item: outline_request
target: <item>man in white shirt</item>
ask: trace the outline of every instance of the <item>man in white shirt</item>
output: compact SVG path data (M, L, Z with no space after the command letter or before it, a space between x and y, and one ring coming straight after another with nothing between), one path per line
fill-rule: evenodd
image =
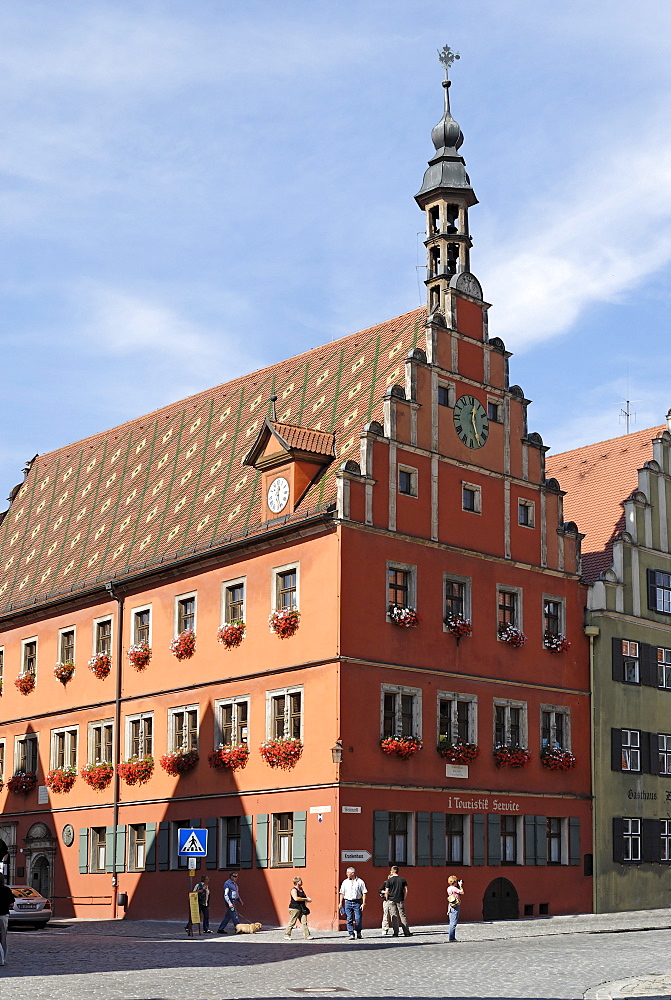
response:
M340 888L340 910L344 908L347 921L347 928L350 939L361 938L362 914L365 904L367 889L363 880L357 877L355 869L350 867L347 871L347 876Z

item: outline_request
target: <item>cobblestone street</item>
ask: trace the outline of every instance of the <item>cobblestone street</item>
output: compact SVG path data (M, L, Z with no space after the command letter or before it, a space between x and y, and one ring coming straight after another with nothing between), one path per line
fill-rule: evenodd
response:
M230 1000L339 995L346 997L482 998L552 1000L598 1000L634 996L668 997L671 993L671 920L666 910L634 914L552 918L546 921L463 925L459 943L448 946L444 927L415 928L411 939L384 938L378 928L365 930L363 940L351 943L343 933L317 932L313 941L283 942L281 929L273 929L254 936L208 936L189 940L175 923L56 921L42 932L23 930L10 933L8 963L0 972L2 1000Z

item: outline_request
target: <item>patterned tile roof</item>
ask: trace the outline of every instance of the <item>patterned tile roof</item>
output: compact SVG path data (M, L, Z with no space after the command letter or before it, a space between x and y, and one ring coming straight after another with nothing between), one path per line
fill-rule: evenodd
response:
M323 432L335 433L338 459L300 502L305 509L328 505L336 496L335 471L342 460L358 457L358 434L366 422L382 419L382 398L389 383L404 381L404 358L422 337L425 310L419 309L221 385L94 436L37 457L0 527L0 614L167 562L191 551L204 551L232 535L250 533L260 526L259 472L241 464L266 418L270 396L276 394L278 424L312 428L323 445Z
M624 514L623 503L638 486L638 471L652 456L651 441L665 430L665 425L632 433L562 453L546 456L546 474L557 479L567 494L564 499L564 518L575 522L585 537L582 544L583 562L583 574L591 583L612 564L612 541L624 528Z

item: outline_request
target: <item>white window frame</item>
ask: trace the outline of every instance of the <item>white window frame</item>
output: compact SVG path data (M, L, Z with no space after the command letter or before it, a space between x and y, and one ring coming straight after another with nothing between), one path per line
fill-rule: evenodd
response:
M220 618L221 624L230 624L227 611L227 595L228 589L237 586L243 586L242 620L246 621L247 584L247 579L245 575L234 579L223 581L221 589L221 611Z
M114 616L111 614L107 614L93 619L91 649L92 656L96 655L97 651L97 644L98 626L104 623L110 622L110 656L113 655L114 649Z
M147 823L128 823L128 870L132 872L143 872L146 868L147 842ZM137 865L137 855L136 851L138 843L144 843L144 857L142 866ZM145 840L139 842L134 834L135 829L139 826L144 827L145 833Z
M663 689L671 689L671 649L664 647L657 647L658 679L658 688ZM661 677L662 683L659 682ZM660 658L660 653L663 656Z
M279 605L278 601L279 595L279 576L283 573L293 570L296 572L296 577L295 608L300 611L300 564L297 560L271 569L271 611L279 610Z
M671 775L671 735L667 733L658 733L659 774L667 776ZM662 771L662 757L664 758L664 762L666 769ZM664 746L661 745L663 740Z
M39 641L38 636L32 636L21 640L21 648L20 671L22 674L25 670L26 646L30 643L35 643L35 667L33 675L37 680L38 665L39 663Z
M461 508L463 512L475 514L482 514L482 488L480 485L465 481L461 481ZM474 509L467 508L464 504L464 490L466 489L474 492Z
M95 729L110 725L112 729L112 747L110 763L114 763L113 759L114 755L114 718L99 720L89 722L87 729L87 763L95 763L94 758L94 733ZM103 743L101 738L101 744Z
M300 739L303 739L305 712L305 696L303 684L288 687L266 691L266 739L272 739L272 728L274 719L273 706L273 699L280 696L285 696L285 726L284 731L286 737L289 727L290 716L289 709L289 695L300 693L301 699Z
M193 591L175 596L174 601L173 630L174 638L180 634L179 627L179 602L186 600L193 599L194 603L194 620L193 631L197 632L197 618L198 610L197 591ZM151 631L151 615L150 617L150 633Z
M671 819L663 818L661 820L660 839L661 839L660 852L661 863L666 864L671 863Z
M525 498L518 497L518 515L517 522L518 526L533 529L536 525L535 506L536 506L534 502ZM526 516L528 518L527 522L523 522L520 518L521 508L525 508L528 512Z
M469 577L465 577L446 572L443 575L443 616L445 616L446 594L446 584L453 582L463 585L463 617L472 621L472 579ZM449 631L447 626L443 623L443 632Z
M247 706L247 734L246 745L250 746L250 711L251 699L249 694L238 696L234 696L222 699L215 700L214 705L214 746L217 747L223 744L222 709L228 705L233 705L233 723L235 729L239 728L239 724L237 718L237 704L244 702ZM272 721L272 702L270 708L270 717ZM271 731L268 726L267 732Z
M419 477L417 468L408 465L400 462L397 466L397 493L402 496L413 498L418 498L418 481ZM400 484L401 472L407 473L410 477L410 492L401 491Z
M470 866L472 862L471 845L471 824L472 814L468 813L452 812L454 813L445 813L446 821L448 816L461 816L463 820L463 838L462 851L463 857L461 862L446 862L446 864L453 865L457 865ZM445 833L445 853L446 859L448 854L447 847L447 841L448 833L446 828Z
M147 719L151 719L152 723L152 756L155 756L154 748L156 739L156 731L154 723L154 711L147 711L126 716L124 721L125 749L124 759L130 758L132 754L132 739L131 726L133 722Z
M524 841L523 820L524 816L517 816L503 813L499 819L510 819L514 820L515 830L515 850L516 860L513 862L507 862L501 855L499 864L503 867L512 867L525 865Z
M642 826L640 817L623 817L623 863L640 863L642 859ZM634 844L637 846L637 850L633 851Z
M90 871L93 873L104 873L108 862L107 853L107 843L106 826L94 827L89 829L90 843L89 857ZM102 847L103 864L99 865L99 847ZM98 831L103 831L101 837ZM96 840L94 845L94 831Z
M542 741L542 716L543 712L551 712L553 716L562 715L564 722L564 744L561 749L570 751L572 746L571 717L571 712L570 708L564 705L559 705L541 704L539 711L539 743L541 750L544 749ZM554 718L551 723L551 733L556 734L556 721Z
M520 709L520 746L528 748L529 744L528 727L528 703L525 701L520 701L512 699L493 698L492 727L492 745L496 747L496 716L495 707L502 707L508 710L512 708L516 708ZM510 714L507 710L504 725L506 744L510 733Z
M406 862L391 861L388 863L403 865L410 867L415 866L416 854L416 813L414 812L402 809L397 809L388 811L388 824L389 818L392 814L404 814L407 818ZM389 850L389 837L390 835L388 831L388 852Z
M441 700L451 701L450 720L451 728L450 739L454 742L457 737L457 722L456 701L469 702L468 738L468 742L477 744L477 736L478 732L477 717L478 695L456 692L438 691L436 699L436 731L439 739L441 735L440 730L440 704Z
M65 735L65 756L67 760L72 751L72 738L74 734L75 750L75 762L74 766L78 769L80 754L79 726L66 726L51 730L50 737L50 768L55 768L60 765L56 764L57 742L57 737L61 735ZM66 767L71 765L65 764Z
M64 662L61 658L62 636L66 633L73 632L73 649L72 662L74 663L76 659L76 652L77 640L76 625L70 625L70 626L59 628L57 642L57 662Z
M39 733L24 733L15 735L14 740L14 764L13 773L16 774L19 769L20 752L19 748L21 743L25 740L30 740L35 742L35 773L39 766Z
M504 584L496 584L496 595L495 618L498 630L499 595L502 593L508 593L515 594L517 598L516 603L516 621L513 626L523 632L523 588Z
M641 731L636 729L622 728L621 732L622 758L622 772L629 773L641 773ZM637 765L632 767L632 759L637 760ZM627 743L625 746L625 733L629 734ZM631 741L634 733L636 738L634 742ZM633 754L638 755L634 758L631 758ZM628 750L628 757L624 752ZM625 760L627 764L625 767Z
M183 748L175 745L174 722L175 716L179 713L186 713L196 711L196 745L193 749L197 750L200 740L200 720L199 703L168 708L168 752L180 750Z
M401 722L402 716L400 695L410 695L414 696L413 707L413 734L422 740L422 688L418 688L401 685L381 684L380 693L380 722L379 726L381 739L384 731L384 696L389 693L397 695L396 720L396 733L400 734L402 730Z
M386 618L388 622L392 622L388 609L390 604L389 599L389 570L397 570L408 573L408 582L407 607L417 608L417 566L412 564L406 564L396 560L387 560L385 574L385 605L387 609Z
M151 649L153 646L153 607L151 603L147 603L130 609L129 620L129 645L133 645L137 641L135 637L136 627L136 617L140 612L149 611L149 636L148 643Z

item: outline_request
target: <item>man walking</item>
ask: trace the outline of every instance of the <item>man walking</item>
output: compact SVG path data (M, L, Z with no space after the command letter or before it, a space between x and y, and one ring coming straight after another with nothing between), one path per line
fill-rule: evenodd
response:
M405 937L410 936L405 909L405 900L407 896L408 888L407 881L399 875L399 866L392 865L388 879L383 884L382 889L385 893L383 904L387 922L391 922L393 930L393 936L398 937L399 925L402 929Z
M195 886L193 891L198 892L198 901L202 928L204 934L212 933L209 927L209 901L210 897L209 876L205 875Z
M347 876L340 888L340 909L344 909L347 920L347 928L350 939L362 939L362 917L366 899L367 889L363 880L357 877L355 869L350 867L347 871Z
M224 885L223 891L224 903L226 911L224 916L217 930L217 933L223 934L229 921L233 921L234 929L240 923L237 908L238 903L242 904L243 902L239 894L237 881L238 877L238 872L231 872Z

